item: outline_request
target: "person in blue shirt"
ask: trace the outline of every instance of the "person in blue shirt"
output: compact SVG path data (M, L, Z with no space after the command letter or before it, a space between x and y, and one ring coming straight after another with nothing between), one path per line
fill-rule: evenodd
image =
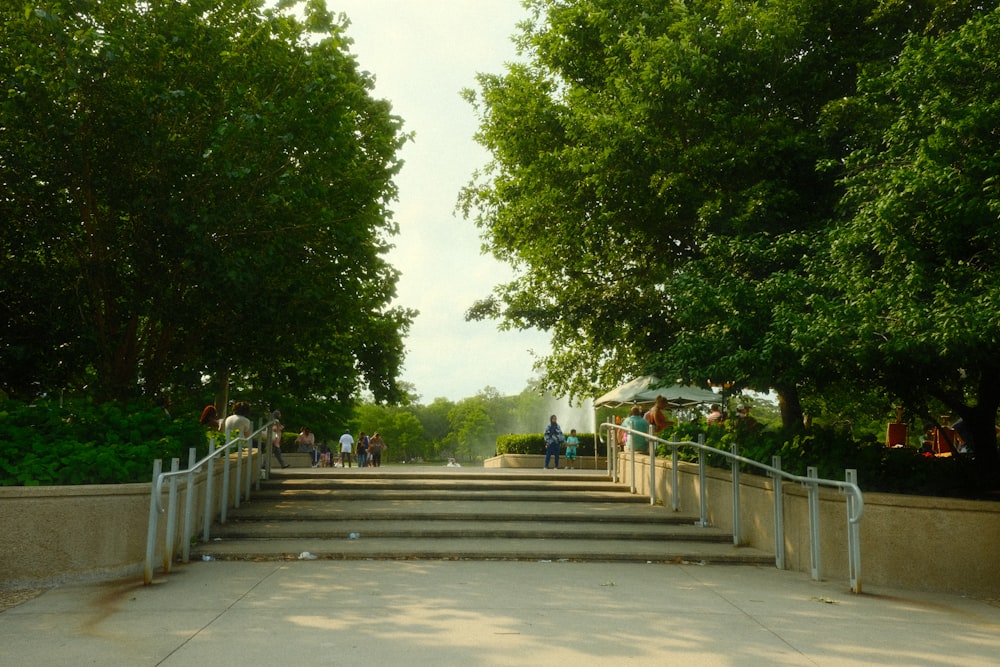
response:
M638 405L634 405L630 411L630 415L623 421L622 426L633 429L640 432L647 433L649 429L649 423L644 417L641 409ZM628 433L628 447L634 451L645 451L647 448L647 438L633 433Z
M577 456L577 448L579 444L579 440L575 429L571 429L570 435L566 439L566 451L565 455L567 464L565 468L572 469L575 467L575 463Z
M554 469L558 469L559 463L560 448L565 441L565 437L557 421L557 415L551 415L549 423L544 433L544 438L546 445L546 453L544 469L548 469L550 461L554 455Z

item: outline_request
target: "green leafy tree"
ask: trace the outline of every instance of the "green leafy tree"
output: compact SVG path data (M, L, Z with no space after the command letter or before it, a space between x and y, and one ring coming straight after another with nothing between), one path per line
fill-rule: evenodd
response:
M1000 477L994 424L1000 404L1000 158L996 131L1000 124L1000 67L991 46L1000 43L1000 10L993 7L954 29L931 35L913 35L892 68L864 79L858 96L830 108L830 115L860 118L855 136L857 148L847 161L845 211L849 217L828 236L831 251L817 271L831 290L815 295L815 319L800 345L823 358L847 358L860 378L886 388L913 412L933 420L941 407L966 423L973 437L976 466L987 479Z
M474 397L458 402L448 415L451 430L449 439L453 441L456 447L455 452L456 456L468 461L473 461L491 456L495 454L496 427L495 423L489 415L483 397Z
M437 397L431 404L415 406L414 412L420 421L427 437L436 442L444 440L450 429L448 419L448 413L454 408L454 403L442 397Z
M351 399L363 383L381 400L398 400L404 336L414 313L391 306L398 274L384 259L396 229L387 206L397 195L392 179L401 166L396 153L407 138L387 102L371 98L372 78L358 68L343 29L318 3L309 3L305 21L255 0L204 0L197 2L106 3L73 0L57 4L5 6L0 17L0 181L1 248L7 269L0 281L0 374L12 395L86 385L106 399L189 389L207 376L246 395Z
M859 70L891 61L906 34L914 30L941 30L971 9L929 2L902 7L863 0L846 3L821 0L779 0L757 3L710 0L682 3L626 2L622 0L532 0L533 19L522 26L519 45L528 62L509 65L504 75L480 75L478 91L466 93L480 116L479 139L493 159L459 196L464 210L483 231L489 251L519 270L516 278L470 309L469 317L496 317L509 327L538 327L553 332L553 354L543 361L545 385L580 396L643 370L693 383L724 382L734 389L777 390L785 426L802 425L803 393L815 392L841 376L807 364L793 340L810 315L809 297L814 288L807 258L824 251L825 231L835 222L842 170L816 166L840 164L849 151L842 134L825 132L823 109L828 103L854 94Z

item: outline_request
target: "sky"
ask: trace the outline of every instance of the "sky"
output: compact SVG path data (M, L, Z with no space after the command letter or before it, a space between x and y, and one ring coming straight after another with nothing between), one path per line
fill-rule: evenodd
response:
M539 332L499 331L496 321L466 322L463 314L477 300L488 296L494 287L514 277L511 268L481 253L481 234L472 221L463 219L455 209L459 191L471 180L474 171L487 163L490 155L472 139L478 125L473 109L460 95L462 88L476 88L476 73L502 73L505 63L517 58L511 38L518 22L528 16L518 0L327 0L331 11L346 13L351 23L347 31L361 68L376 77L375 97L392 102L393 112L404 120L404 130L416 135L400 154L406 164L396 179L400 197L392 208L401 232L388 259L402 273L394 305L419 310L406 341L406 360L401 380L413 385L421 403L429 404L438 396L454 401L473 396L488 386L507 396L520 393L534 376L534 354L546 355L550 350L549 335Z

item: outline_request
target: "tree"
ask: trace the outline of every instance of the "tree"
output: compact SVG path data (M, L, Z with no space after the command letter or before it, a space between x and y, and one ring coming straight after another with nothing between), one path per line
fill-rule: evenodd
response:
M467 213L476 211L495 255L524 269L522 276L470 311L472 316L499 316L512 325L552 329L554 354L546 363L546 381L581 396L635 372L650 371L703 384L712 379L764 390L775 388L788 399L790 422L801 418L797 394L805 374L789 346L775 295L790 299L788 274L811 245L810 231L821 227L835 200L831 180L815 175L812 165L825 150L813 127L823 101L851 90L849 47L837 40L861 10L838 3L774 2L741 8L724 1L658 5L602 0L561 3L534 1L536 22L525 29L520 43L532 63L509 68L505 77L482 76L481 141L494 154L485 181L474 182L462 194Z
M786 427L802 424L803 396L843 377L825 365L812 365L793 340L811 318L810 296L815 289L809 258L824 253L825 231L836 222L843 162L850 149L841 132L826 132L825 105L854 94L859 72L891 61L909 31L944 29L970 10L968 5L941 7L933 2L886 6L873 1L782 0L754 3L709 0L681 3L627 2L620 0L532 1L533 20L523 27L518 43L529 62L510 65L504 75L481 75L479 93L466 93L480 115L479 139L493 159L461 194L463 209L483 231L489 250L518 269L518 276L469 310L469 317L499 317L506 326L539 328L553 332L553 353L544 363L546 385L577 396L641 371L695 383L724 382L734 389L777 390Z
M831 251L816 272L833 289L816 295L813 325L798 343L821 356L836 354L851 360L859 377L886 388L914 412L935 421L931 406L941 406L965 422L973 436L976 465L984 478L995 483L1000 478L995 427L1000 400L1000 180L997 128L1000 124L1000 68L990 45L1000 43L1000 8L981 12L957 28L930 35L912 35L892 68L863 79L858 97L830 107L830 116L866 119L855 127L856 148L847 161L845 220L827 236Z
M371 98L372 80L349 53L343 27L314 2L304 22L255 0L202 0L197 2L105 3L70 1L48 9L10 8L2 10L0 69L4 93L0 101L0 211L5 221L0 240L8 270L0 283L5 325L0 331L0 368L12 394L92 384L103 398L119 398L199 385L206 373L254 394L351 399L363 381L380 400L398 400L401 394L395 380L403 359L402 339L415 313L390 306L399 274L384 259L396 229L387 206L397 195L392 179L401 165L396 154L407 138L387 102Z
M496 427L487 410L486 399L480 396L466 399L458 402L448 415L450 430L449 438L456 443L455 455L469 462L495 455Z

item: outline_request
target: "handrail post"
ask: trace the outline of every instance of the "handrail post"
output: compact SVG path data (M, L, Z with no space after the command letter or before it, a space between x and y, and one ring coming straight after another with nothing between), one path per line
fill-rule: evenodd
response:
M261 464L262 458L259 451L255 459L251 454L251 460L249 464L250 473L252 474L253 485L254 491L260 491L261 487L262 474L261 471ZM249 497L249 491L248 493L248 499Z
M808 504L811 560L811 573L813 580L820 580L820 555L819 514L819 482L811 481L806 484L808 492ZM807 469L807 477L811 480L818 479L818 468L810 465Z
M164 547L163 562L163 568L165 573L170 573L173 559L175 543L177 499L177 476L171 476L168 500L167 520L166 527L166 543ZM179 458L173 458L171 461L171 472L177 472L179 469Z
M229 443L227 443L223 458L223 474L222 491L220 501L220 523L225 525L227 518L227 514L229 498L230 476L230 469L231 465Z
M210 529L213 517L214 475L215 457L209 457L206 466L206 480L204 502L203 530L202 541L207 544L210 539ZM215 452L215 436L211 434L208 436L209 444L209 453Z
M655 466L656 454L656 448L657 444L655 440L649 438L648 443L649 451L648 455L649 459L649 485L650 505L655 505L657 497L656 492ZM649 430L650 434L653 434L654 427L651 423Z
M637 490L635 470L635 450L632 444L631 438L633 437L628 433L626 442L628 446L631 470L630 474L631 494L637 494Z
M605 430L606 436L606 446L608 471L614 483L618 483L618 469L617 444L619 435L618 431L610 427L614 420L609 416L606 423L610 426Z
M698 525L702 527L706 527L710 525L707 519L706 469L705 454L704 449L699 448L698 453L699 477L699 505L700 517Z
M785 550L783 508L783 482L780 474L771 473L773 488L774 522L774 532L775 564L777 569L785 570ZM778 454L772 457L772 467L781 472L781 458Z
M679 473L678 469L679 465L678 445L674 444L671 449L671 505L674 512L679 511L679 500L680 496L679 477ZM703 445L704 436L700 434L699 440Z
M244 499L249 501L251 493L253 466L253 449L249 445L247 448L247 457L245 462L240 463L245 466L244 485Z
M258 454L262 457L263 465L262 467L265 469L265 478L270 480L271 476L272 462L271 447L264 448L262 444L259 444L258 449ZM262 441L258 440L258 444Z
M236 454L235 462L234 466L235 470L235 474L234 487L235 491L234 498L234 508L239 508L242 494L242 452L244 443L246 443L249 450L249 443L242 437L237 441L235 450Z
M733 542L734 546L739 546L741 543L741 505L740 482L740 463L737 458L739 455L739 446L737 442L733 442L731 446L733 457L731 461L732 480Z
M193 533L192 527L193 521L194 504L196 492L195 475L195 467L197 460L197 452L195 448L190 448L189 451L188 473L186 477L187 481L187 488L185 502L185 510L183 526L182 559L183 563L189 563L191 537Z
M861 585L860 538L860 524L852 519L856 516L856 509L857 499L853 492L848 494L846 499L848 523L847 527L849 568L851 591L857 594L861 593ZM848 483L857 485L858 477L856 469L847 469L845 478Z
M162 471L162 459L154 459L151 489L150 507L147 538L146 553L144 567L144 585L151 585L153 577L153 569L152 562L155 557L155 547L156 537L158 530L158 500L156 496L158 488L156 482Z

